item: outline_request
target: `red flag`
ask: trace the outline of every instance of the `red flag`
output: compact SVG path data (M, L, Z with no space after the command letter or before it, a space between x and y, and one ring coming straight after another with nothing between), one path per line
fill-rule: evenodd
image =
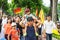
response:
M36 9L36 16L38 16L38 9Z
M15 10L14 8L14 13L17 14L19 14L21 10L21 8L16 8Z

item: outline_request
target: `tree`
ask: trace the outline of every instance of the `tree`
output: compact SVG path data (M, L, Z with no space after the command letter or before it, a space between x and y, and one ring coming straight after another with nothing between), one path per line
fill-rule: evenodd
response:
M57 4L58 0L50 0L50 4L51 2L50 7L50 11L52 16L52 20L56 22L57 20Z
M0 0L0 9L2 6L2 0Z
M11 14L14 8L21 7L22 8L26 8L27 7L31 9L31 12L35 12L36 11L36 7L38 7L39 11L42 5L42 0L13 0L12 4L9 6L9 3L8 5L7 0L3 0L2 3L3 1L2 9L3 7L3 11L7 12L9 14L10 13Z
M38 9L38 13L39 13L41 8L43 8L44 12L47 13L48 13L49 9L50 8L46 7L42 4L42 0L13 0L10 6L9 5L7 2L7 0L3 0L2 3L3 3L2 6L4 12L5 10L6 14L11 14L9 15L13 14L13 10L18 7L21 7L24 11L26 7L30 8L32 13L35 14L36 10L37 7ZM24 14L22 13L24 12L20 13L20 14Z

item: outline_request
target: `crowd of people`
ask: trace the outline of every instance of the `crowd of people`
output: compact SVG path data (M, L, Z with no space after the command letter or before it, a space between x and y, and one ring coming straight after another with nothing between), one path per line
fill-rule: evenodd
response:
M55 28L56 28L56 27L55 23L51 20L51 16L49 15L48 14L46 18L48 18L43 22L45 23L42 23L40 17L38 17L38 18L33 15L30 13L30 9L28 7L25 11L25 15L21 17L17 15L18 16L13 16L3 15L3 17L0 17L0 40L3 40L4 37L6 40L42 40L42 37L46 37L46 40L52 40L52 29ZM43 30L42 31L42 29L43 29Z

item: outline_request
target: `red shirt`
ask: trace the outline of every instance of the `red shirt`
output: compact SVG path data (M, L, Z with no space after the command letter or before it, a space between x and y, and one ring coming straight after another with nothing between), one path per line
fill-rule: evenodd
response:
M9 34L9 33L12 28L11 24L5 24L4 29L5 27L5 34Z
M12 29L9 34L11 35L11 39L14 40L19 40L19 38L18 31L16 29Z

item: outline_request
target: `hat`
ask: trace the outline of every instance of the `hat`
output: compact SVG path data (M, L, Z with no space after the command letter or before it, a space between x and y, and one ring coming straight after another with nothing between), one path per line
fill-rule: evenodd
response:
M30 12L30 9L28 7L26 10L25 8L25 13Z
M11 26L15 26L16 24L14 21L11 25Z

